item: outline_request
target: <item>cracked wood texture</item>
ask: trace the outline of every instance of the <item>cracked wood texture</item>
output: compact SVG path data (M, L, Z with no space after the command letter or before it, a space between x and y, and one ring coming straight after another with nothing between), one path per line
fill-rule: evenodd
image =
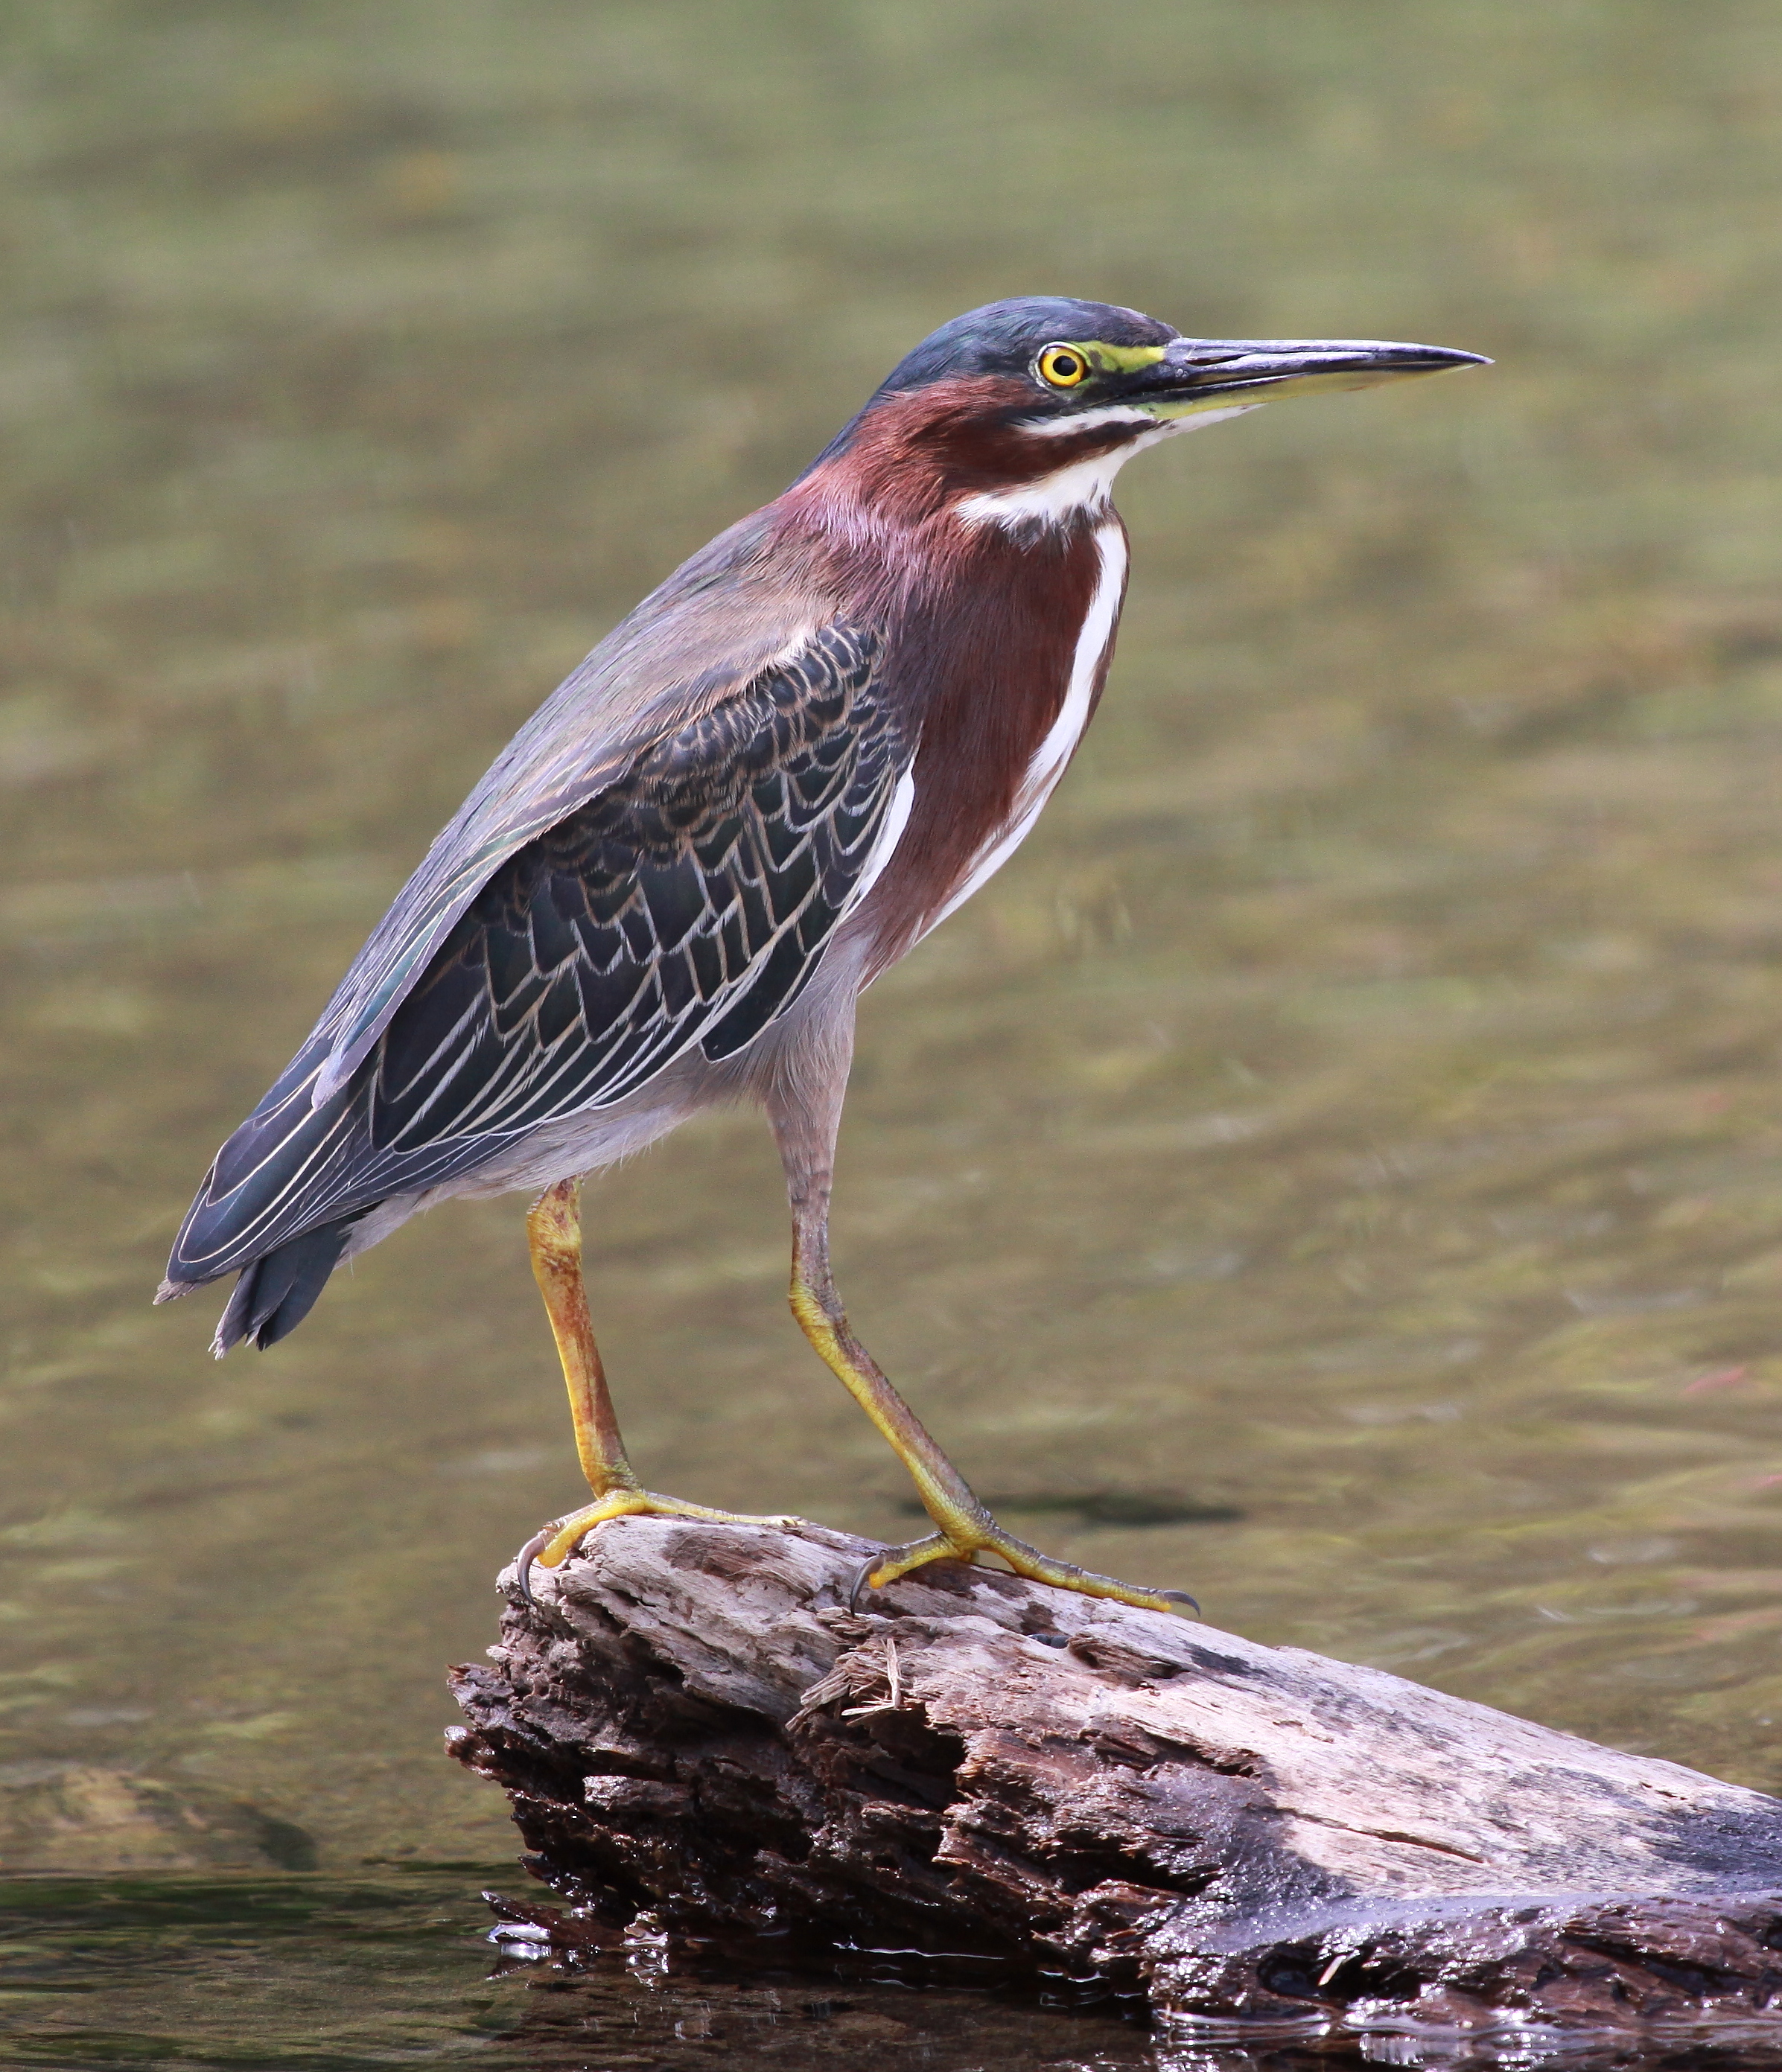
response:
M632 1517L603 1526L560 1572L536 1572L537 1610L521 1604L508 1569L502 1644L452 1678L469 1726L451 1730L453 1753L508 1790L534 1873L576 1905L535 1914L559 1945L609 1945L641 1918L648 1935L822 1963L839 1947L923 1951L1142 1999L1161 2023L1316 2033L1385 2027L1755 2025L1782 2038L1782 1802L1300 1650L1266 1648L1196 1622L1072 1596L986 1569L932 1566L846 1610L846 1581L872 1548L842 1534Z

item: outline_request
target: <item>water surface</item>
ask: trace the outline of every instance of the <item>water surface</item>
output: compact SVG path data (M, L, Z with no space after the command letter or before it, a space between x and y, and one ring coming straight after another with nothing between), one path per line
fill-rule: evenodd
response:
M1782 22L1761 0L1473 6L1456 0L1134 0L1122 9L646 4L69 3L11 18L0 227L5 689L0 709L6 1378L0 1388L0 1852L10 1865L85 1874L396 1881L395 1863L508 1863L503 1808L438 1756L442 1666L487 1644L499 1562L577 1493L574 1462L514 1202L450 1207L369 1255L273 1355L208 1361L216 1298L147 1308L171 1231L214 1147L271 1079L434 830L523 715L645 587L796 471L908 344L954 310L1006 292L1074 292L1146 306L1204 335L1419 337L1494 355L1489 372L1272 409L1144 458L1126 479L1135 578L1109 699L1077 764L1021 857L866 1002L835 1219L838 1270L861 1331L1009 1522L1076 1560L1196 1592L1216 1623L1366 1663L1766 1789L1782 1786L1782 869L1781 335ZM763 1127L706 1121L590 1192L591 1287L632 1449L655 1486L895 1537L910 1531L903 1476L790 1323L780 1183ZM434 1975L467 1993L482 1960L448 1940ZM364 1986L364 2033L409 2016Z

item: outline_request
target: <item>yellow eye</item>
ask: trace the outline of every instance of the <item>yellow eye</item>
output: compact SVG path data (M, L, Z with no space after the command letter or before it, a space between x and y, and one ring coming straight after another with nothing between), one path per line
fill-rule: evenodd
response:
M1080 384L1090 371L1085 356L1076 347L1055 343L1044 348L1038 356L1036 368L1042 379L1054 388L1068 388Z

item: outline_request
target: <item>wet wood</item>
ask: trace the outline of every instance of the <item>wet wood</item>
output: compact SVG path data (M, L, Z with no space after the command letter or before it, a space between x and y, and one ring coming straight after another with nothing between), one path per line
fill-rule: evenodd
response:
M846 1581L870 1548L847 1536L636 1518L608 1524L524 1607L508 1572L502 1645L453 1678L469 1726L454 1730L454 1753L507 1789L536 1874L573 1902L574 1912L536 1910L541 1937L599 1945L631 1934L768 1947L779 1959L822 1962L837 1947L907 1951L1138 1996L1169 2026L1241 2022L1257 2031L1558 2023L1632 2027L1713 2019L1782 2032L1782 1803L1673 1765L1601 1747L1377 1672L979 1571L932 1567L846 1611Z

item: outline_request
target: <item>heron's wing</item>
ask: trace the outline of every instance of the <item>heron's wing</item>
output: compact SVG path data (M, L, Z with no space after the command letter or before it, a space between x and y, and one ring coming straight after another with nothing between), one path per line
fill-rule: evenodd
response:
M619 779L640 751L794 654L835 614L821 590L772 544L771 508L734 525L689 561L611 631L521 728L440 834L360 952L306 1045L308 1097L319 1109L348 1083L472 899L506 861Z
M591 800L509 857L484 883L391 1018L376 1047L368 1124L374 1152L399 1156L448 1141L508 1137L566 1115L611 1104L639 1088L696 1042L714 1060L739 1050L790 1004L813 972L835 928L884 865L908 810L907 769L914 753L884 695L876 635L832 623L791 656L646 748Z

